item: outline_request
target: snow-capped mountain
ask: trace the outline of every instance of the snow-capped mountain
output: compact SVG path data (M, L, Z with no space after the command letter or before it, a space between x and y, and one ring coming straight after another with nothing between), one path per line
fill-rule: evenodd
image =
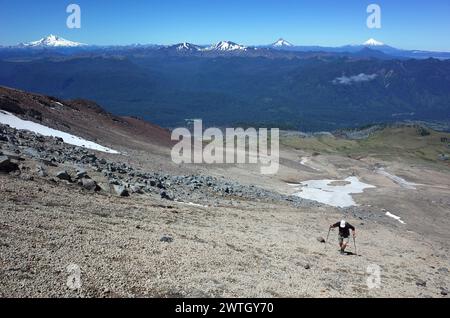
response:
M177 50L177 51L182 52L184 51L185 52L200 51L202 48L200 46L193 44L185 42L181 43L171 46Z
M22 44L22 46L29 47L77 47L86 46L86 44L70 41L55 35L50 35L41 39L40 40Z
M384 46L385 44L372 38L363 43L364 46Z
M207 49L207 50L224 51L238 51L236 50L245 51L247 50L247 47L238 44L230 41L221 41L216 44Z
M277 48L284 47L293 47L294 45L287 41L282 38L279 39L274 43L270 46Z

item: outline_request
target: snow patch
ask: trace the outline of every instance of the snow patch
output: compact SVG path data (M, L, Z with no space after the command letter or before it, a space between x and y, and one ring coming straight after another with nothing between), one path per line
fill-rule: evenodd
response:
M300 163L302 165L312 169L316 171L318 171L320 170L308 164L310 161L311 160L307 157L302 157Z
M187 202L179 201L176 200L175 202L191 206L199 207L208 208L208 205L203 205L191 202Z
M45 136L61 138L63 139L65 143L93 150L114 154L119 154L119 152L115 150L105 147L95 143L73 135L60 131L56 130L40 124L31 121L27 121L20 118L8 112L4 111L0 111L0 123L8 125L13 128L21 130L26 130Z
M302 198L311 200L326 204L331 206L343 208L357 205L351 195L354 194L363 193L365 189L374 188L376 187L372 185L360 182L357 177L349 177L344 180L312 180L301 182L300 186L296 185L296 189L301 191L293 194ZM331 185L335 182L348 182L344 185Z
M379 168L378 170L377 168L377 173L386 177L393 181L395 183L399 185L400 185L400 187L413 190L416 190L416 186L419 186L420 184L413 183L409 182L402 178L391 174L384 170L386 169L382 168Z
M401 217L395 215L389 212L385 212L387 213L385 215L394 219L398 221L402 224L406 224L405 222L401 220Z

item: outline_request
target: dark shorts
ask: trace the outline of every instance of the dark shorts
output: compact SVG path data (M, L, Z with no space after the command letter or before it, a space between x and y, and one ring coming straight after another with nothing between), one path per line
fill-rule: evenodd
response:
M339 234L338 239L339 244L348 244L349 242L349 237L344 237L340 235Z

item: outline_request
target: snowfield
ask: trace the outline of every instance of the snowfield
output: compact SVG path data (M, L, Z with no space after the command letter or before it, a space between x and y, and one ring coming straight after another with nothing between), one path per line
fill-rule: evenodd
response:
M98 144L73 135L47 127L43 125L29 121L24 120L8 112L4 111L0 111L0 123L8 125L13 128L21 130L27 130L44 136L48 136L62 138L65 143L93 150L114 154L119 154L119 152L115 150L102 146Z
M344 208L357 205L350 194L363 193L364 189L375 188L374 186L360 182L357 177L349 177L344 180L310 180L301 183L300 187L296 186L296 189L301 191L293 194L302 198L311 200L326 204L331 206ZM342 185L332 185L333 182L348 182L348 184Z
M397 184L401 187L407 189L416 190L416 186L420 186L420 184L413 183L409 182L402 178L391 174L384 170L386 169L383 168L381 168L377 170L377 173L386 177L392 181Z
M387 213L385 215L394 219L398 221L402 224L406 224L405 222L401 220L401 217L395 215L389 212L385 212Z

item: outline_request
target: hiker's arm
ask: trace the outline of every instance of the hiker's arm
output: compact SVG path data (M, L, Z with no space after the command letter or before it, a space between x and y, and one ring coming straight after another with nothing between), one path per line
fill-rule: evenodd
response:
M352 231L353 236L356 237L356 231L355 227L349 224L349 226Z
M339 226L340 222L337 222L337 223L330 225L330 229L333 228L335 228Z

